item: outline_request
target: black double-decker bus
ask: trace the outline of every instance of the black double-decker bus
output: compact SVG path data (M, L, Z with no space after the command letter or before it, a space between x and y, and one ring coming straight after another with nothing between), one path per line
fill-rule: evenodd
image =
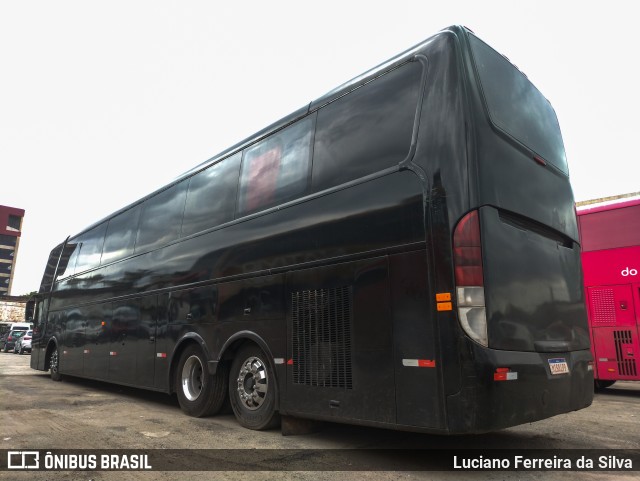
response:
M253 429L271 428L283 416L440 433L483 432L534 421L588 406L592 400L593 376L583 290L576 218L562 138L554 109L521 71L464 27L451 27L336 89L179 177L176 181L96 223L52 249L35 305L32 369L49 370L54 380L71 375L176 394L183 410L194 417L215 414L228 398L240 425Z

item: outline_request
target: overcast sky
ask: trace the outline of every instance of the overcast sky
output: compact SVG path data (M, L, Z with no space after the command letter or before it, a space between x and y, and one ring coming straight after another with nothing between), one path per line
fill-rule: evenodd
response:
M148 193L233 144L350 79L452 24L465 24L524 71L556 108L564 138L576 201L640 191L637 138L640 132L640 99L638 83L638 19L636 2L539 1L383 1L351 2L249 1L241 2L181 1L39 1L0 0L0 204L26 209L12 295L37 290L50 249L66 237Z

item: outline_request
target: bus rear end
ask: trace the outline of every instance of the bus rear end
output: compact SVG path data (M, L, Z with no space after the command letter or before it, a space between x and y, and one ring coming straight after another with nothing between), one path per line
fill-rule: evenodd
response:
M469 160L470 175L469 196L471 209L456 221L452 237L458 321L468 340L462 352L462 390L449 398L449 407L463 411L463 424L449 427L453 431L485 431L533 421L586 407L592 403L593 370L586 316L576 216L562 139L554 109L526 77L506 59L473 35L469 34L470 105L475 113Z

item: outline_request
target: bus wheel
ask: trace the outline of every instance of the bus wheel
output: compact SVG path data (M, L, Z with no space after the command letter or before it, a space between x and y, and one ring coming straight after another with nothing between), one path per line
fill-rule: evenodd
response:
M50 365L50 376L53 381L62 381L62 376L59 371L59 350L57 346L55 346L53 351L51 354L49 365Z
M594 383L595 389L599 390L607 388L613 385L616 382L613 380L594 380Z
M201 349L193 343L182 353L176 374L176 390L181 409L190 416L199 417L216 414L222 406L227 394L227 370L220 364L215 375L210 375L207 369L207 362Z
M276 399L275 377L268 363L265 355L260 348L254 345L249 345L238 352L232 364L229 380L229 392L231 406L238 421L243 427L255 430L269 429L278 425L279 417L275 409Z

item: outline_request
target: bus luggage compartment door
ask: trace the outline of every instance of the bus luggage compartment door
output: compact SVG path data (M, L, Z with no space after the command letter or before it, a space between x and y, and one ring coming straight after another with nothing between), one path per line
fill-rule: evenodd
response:
M296 271L287 275L288 308L287 325L287 385L282 404L282 411L292 415L300 414L326 419L362 420L386 423L395 423L395 399L388 275L388 257L370 259Z

